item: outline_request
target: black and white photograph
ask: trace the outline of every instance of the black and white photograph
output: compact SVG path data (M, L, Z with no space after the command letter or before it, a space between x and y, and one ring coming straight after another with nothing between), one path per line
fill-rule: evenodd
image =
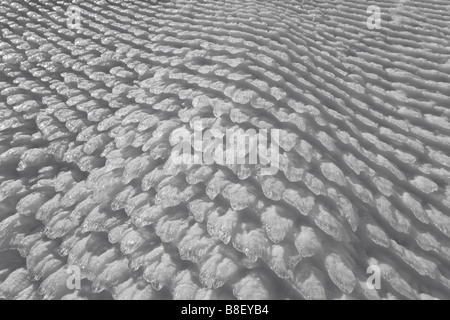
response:
M180 318L200 319L252 315L264 320L271 316L283 319L282 308L271 304L287 300L286 307L302 308L302 300L450 300L450 0L0 0L0 300L145 300L154 300L142 308L163 309Z

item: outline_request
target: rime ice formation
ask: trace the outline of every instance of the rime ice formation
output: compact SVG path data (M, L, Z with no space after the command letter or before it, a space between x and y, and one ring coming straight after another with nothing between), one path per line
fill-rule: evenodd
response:
M0 299L405 299L450 299L450 11L446 0L403 1L400 9L395 1L375 1L382 11L382 29L367 29L367 0L267 1L244 0L160 1L82 0L74 4L81 9L80 30L68 29L66 12L71 1L53 0L0 1ZM193 123L201 119L206 128L280 129L280 167L276 175L258 175L258 165L236 164L174 164L169 158L178 133L193 133ZM372 265L381 269L381 288L369 289L367 268ZM72 268L81 270L81 288L75 290L66 284Z

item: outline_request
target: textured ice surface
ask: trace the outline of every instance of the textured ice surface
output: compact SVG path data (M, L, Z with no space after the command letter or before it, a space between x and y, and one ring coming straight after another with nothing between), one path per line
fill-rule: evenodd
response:
M381 30L367 28L366 0L336 1L179 0L175 1L79 1L81 29L68 29L66 12L71 1L24 0L15 2L0 0L0 299L450 299L450 57L450 12L445 1L403 1L401 10L395 1L376 1L382 13ZM204 129L280 129L280 165L275 175L259 175L260 164L175 164L171 151L182 136L193 134L197 120L203 120ZM367 284L369 265L380 269L381 287L373 290ZM68 278L78 267L82 287L75 291L67 285ZM191 151L203 150L194 144Z

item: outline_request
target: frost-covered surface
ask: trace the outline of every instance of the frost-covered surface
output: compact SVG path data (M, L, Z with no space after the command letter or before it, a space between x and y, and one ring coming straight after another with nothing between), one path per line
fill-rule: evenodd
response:
M149 1L78 1L82 26L79 32L66 28L68 1L44 0L0 1L0 299L231 299L450 298L450 11L446 0L403 1L401 10L396 1L376 0L382 11L382 30L369 30L366 26L368 1L274 1L227 0L179 1L153 4ZM272 128L281 129L281 168L275 176L254 175L251 166L175 165L168 161L172 134L175 129L193 131L192 122L200 118L213 128ZM366 285L368 265L380 266L382 282L380 290L369 290ZM68 267L79 266L83 278L81 290L72 290L67 287Z

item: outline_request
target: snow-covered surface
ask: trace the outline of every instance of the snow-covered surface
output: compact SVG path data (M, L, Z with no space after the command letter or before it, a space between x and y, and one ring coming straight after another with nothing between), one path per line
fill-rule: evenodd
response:
M303 299L450 298L450 8L445 0L371 1L381 8L382 29L368 30L367 0L268 1L238 0L164 1L86 0L74 2L81 10L81 29L68 29L66 11L71 2L56 0L0 0L0 299ZM193 131L193 121L201 119L211 128L280 129L280 169L273 177L255 174L255 165L174 165L169 159L174 129ZM367 287L369 265L381 268L381 286L378 290ZM66 282L73 266L81 268L81 290L70 289Z

